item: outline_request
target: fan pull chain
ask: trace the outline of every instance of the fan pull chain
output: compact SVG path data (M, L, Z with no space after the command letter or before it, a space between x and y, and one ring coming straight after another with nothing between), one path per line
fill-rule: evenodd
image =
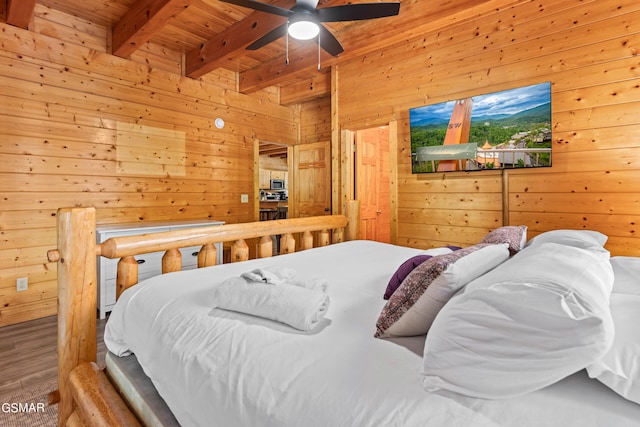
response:
M286 35L286 43L285 41L286 47L286 54L285 65L288 66L289 64L289 22L287 22Z
M321 32L319 32L318 35L318 61L317 70L320 71L321 69L321 41L320 36L321 38Z

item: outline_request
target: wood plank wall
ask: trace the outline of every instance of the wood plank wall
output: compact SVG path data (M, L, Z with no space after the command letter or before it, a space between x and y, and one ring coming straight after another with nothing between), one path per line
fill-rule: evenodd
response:
M555 228L594 229L609 235L607 247L614 255L640 255L640 51L640 3L633 0L543 0L534 2L527 1L427 33L389 49L338 65L338 121L341 129L357 130L398 120L398 197L397 232L399 244L420 247L475 243L490 230L502 224L502 175L496 171L412 176L410 166L409 108L549 81L552 85L553 167L548 169L510 171L506 180L508 191L508 223L528 225L530 236Z
M331 140L331 98L326 96L307 101L300 104L299 108L300 112L300 143L303 144Z
M173 62L140 64L106 54L106 29L38 8L34 17L34 27L43 35L0 24L0 252L0 326L54 314L56 310L56 265L46 261L46 252L56 245L55 214L60 207L93 205L97 207L98 223L212 218L230 223L256 220L253 196L248 204L240 204L240 194L254 194L253 165L255 139L275 140L293 144L299 136L297 109L277 105L277 95L272 89L249 96L237 93L235 73L214 73L199 81L180 77ZM28 277L29 289L23 292L15 292L18 277ZM212 122L218 116L227 122L223 130L216 129Z

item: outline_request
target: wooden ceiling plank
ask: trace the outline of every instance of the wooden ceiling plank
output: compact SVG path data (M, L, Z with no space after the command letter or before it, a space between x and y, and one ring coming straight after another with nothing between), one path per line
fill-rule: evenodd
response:
M7 18L7 23L11 25L26 29L31 21L34 11L36 3L36 0L6 0Z
M228 62L246 54L246 47L272 30L286 22L286 18L258 11L254 11L244 19L237 22L228 29L220 33L206 42L201 46L186 53L186 75L193 78L198 78L211 71L226 66ZM287 9L295 5L295 0L280 0L272 4Z
M119 21L114 26L112 30L113 54L125 58L129 56L143 44L150 40L156 32L159 32L171 19L184 10L191 4L193 0L140 0L135 3Z

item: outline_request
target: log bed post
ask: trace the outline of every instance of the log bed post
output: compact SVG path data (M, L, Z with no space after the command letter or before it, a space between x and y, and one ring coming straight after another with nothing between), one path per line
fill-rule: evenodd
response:
M97 356L96 328L97 290L96 257L96 217L95 208L68 208L58 210L57 245L58 309L58 338L57 347L59 363L58 372L58 388L61 399L58 406L58 425L65 425L75 408L68 380L71 371L80 364L86 362L96 362Z

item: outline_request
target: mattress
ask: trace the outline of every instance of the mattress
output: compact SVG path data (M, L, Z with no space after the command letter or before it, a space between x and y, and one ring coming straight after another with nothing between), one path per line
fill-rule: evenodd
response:
M376 320L385 302L382 297L390 276L401 263L421 251L414 249L367 241L353 241L276 257L163 275L149 279L123 293L110 316L105 332L105 343L111 352L120 356L133 354L179 423L184 426L473 426L602 426L640 426L640 405L627 401L581 371L547 388L516 398L505 400L474 399L451 393L429 393L423 390L421 374L424 337L374 339ZM227 279L256 268L270 266L288 267L295 270L302 280L322 279L327 281L330 306L322 323L311 332L301 332L286 325L264 319L213 308L212 289Z

